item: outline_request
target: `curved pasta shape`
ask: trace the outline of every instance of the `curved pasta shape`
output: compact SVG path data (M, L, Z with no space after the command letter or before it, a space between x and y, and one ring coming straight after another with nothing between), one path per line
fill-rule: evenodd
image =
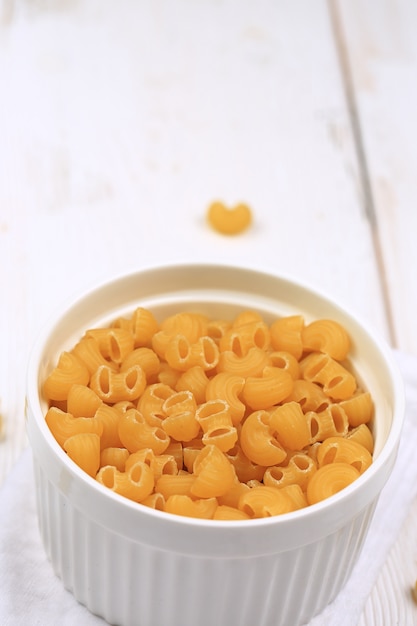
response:
M163 404L162 409L166 416L162 422L162 426L168 435L177 441L190 441L199 435L200 426L195 416L195 412L197 407L195 399L193 395L190 391L181 391L173 394L168 397Z
M217 319L213 320L209 320L207 325L207 329L206 334L211 338L218 344L220 340L232 326L232 323L229 321L221 319Z
M225 206L222 202L216 201L208 207L207 217L209 224L217 231L222 234L233 235L241 233L249 227L252 221L252 214L250 208L245 204L241 203L230 209Z
M151 347L152 338L159 329L159 324L151 311L142 307L137 307L132 315L131 322L132 333L134 338L134 348L143 347Z
M191 367L186 371L180 375L175 385L175 391L184 391L188 390L191 391L197 403L200 404L206 400L206 390L209 380L205 370L199 364Z
M255 376L260 376L267 365L269 365L269 355L260 348L252 347L245 356L241 357L237 356L234 352L230 351L220 352L219 357L219 361L217 367L217 372L228 372L235 375L244 377Z
M129 455L125 463L125 470L127 471L139 461L147 464L150 468L154 476L155 482L161 475L174 475L178 474L178 469L176 461L172 455L164 454L156 455L151 448L144 448Z
M164 402L171 396L175 394L175 391L170 386L163 383L154 383L146 388L138 400L137 407L139 411L144 417L148 424L152 426L161 426L162 420L168 417L163 409Z
M126 462L129 456L129 452L126 448L118 447L109 447L101 450L100 457L100 467L111 465L121 472L125 471Z
M285 487L294 484L298 484L304 492L308 483L312 475L317 469L317 465L311 457L303 453L297 453L289 458L287 465L283 466L273 466L266 469L263 477L263 481L265 485L277 488Z
M239 357L246 356L248 352L251 348L256 347L265 351L269 349L270 343L270 335L268 325L263 321L259 320L251 322L237 325L234 324L230 330L226 332L219 342L219 347L220 351L232 351Z
M178 471L182 470L184 466L184 460L183 447L181 442L171 440L171 441L165 451L165 454L172 456L176 463Z
M102 403L100 407L96 410L95 417L102 426L101 441L101 449L113 447L114 448L123 447L120 439L118 430L119 426L119 422L121 415L120 411L117 409L104 403Z
M74 347L71 352L79 358L86 367L91 375L101 366L105 366L109 367L115 371L117 370L117 365L111 362L105 358L100 350L99 342L91 335L84 335Z
M306 499L298 485L293 485L289 492L285 487L279 489L262 485L250 489L247 493L243 494L239 502L239 509L248 515L249 518L259 518L275 516L291 512L307 505Z
M274 351L269 353L269 355L271 366L282 369L290 374L294 381L296 381L299 379L300 371L299 363L297 359L290 352L282 351Z
M186 472L180 472L176 475L164 474L157 479L155 486L155 492L162 494L166 501L171 495L191 495L191 488L195 480L193 475Z
M213 519L213 517L217 508L217 502L216 498L193 499L186 495L172 495L166 500L165 507L165 512L178 515L203 519Z
M134 365L124 372L115 372L110 368L106 366L100 366L96 372L91 376L90 386L100 399L105 402L114 403L124 400L137 400L146 387L146 377L143 371L138 365Z
M194 462L193 468L195 479L191 487L191 494L199 498L213 498L224 495L232 486L236 480L236 476L233 465L229 461L216 445L207 445L199 453Z
M146 498L152 493L154 486L154 477L152 471L146 463L138 461L125 472L120 472L113 466L106 466L100 469L96 477L99 482L108 488L117 493L136 502L140 502Z
M351 439L340 437L330 437L323 441L317 452L317 459L320 467L331 463L347 463L355 468L361 474L372 465L372 456L368 450L361 444Z
M102 435L103 427L99 420L94 417L79 417L75 418L70 414L56 407L50 407L47 412L45 418L47 424L54 437L60 446L63 447L67 439L77 434L86 433L95 434L100 437Z
M254 463L246 457L240 445L237 444L231 449L226 452L226 456L234 467L238 480L242 483L246 483L252 480L262 480L265 471L265 467Z
M302 331L304 327L304 318L300 315L294 315L292 316L286 316L278 319L273 322L270 327L270 334L272 347L276 351L283 351L291 353L298 361L303 353L303 348Z
M311 477L308 483L306 492L308 505L312 505L334 495L355 481L360 475L359 471L354 467L348 463L336 462L321 466Z
M183 463L184 467L188 472L192 473L193 471L194 462L200 451L204 448L204 444L201 438L197 438L189 442L185 442L183 445Z
M160 370L157 377L157 382L162 383L171 387L175 390L176 384L177 386L178 381L182 374L182 372L174 369L165 362L162 362L161 365Z
M238 313L233 320L232 325L233 327L237 328L240 326L253 323L259 322L263 322L263 316L255 310L247 309Z
M347 416L342 407L338 404L331 404L329 407L319 413L313 412L306 412L306 418L310 432L311 441L312 443L320 441L332 436L344 437L347 435L349 426Z
M283 447L289 450L301 450L311 443L311 436L309 424L299 404L293 402L287 402L275 408L270 415L270 426L276 434L277 438Z
M155 454L162 454L167 448L170 442L170 438L162 428L149 425L139 411L135 409L130 409L120 418L118 430L119 436L122 443L131 453L143 448L151 448Z
M300 370L303 378L312 382L316 382L322 385L324 393L334 400L344 400L353 395L356 389L357 385L355 377L342 365L327 354L314 352L304 358L300 363Z
M272 431L269 422L269 415L266 411L260 410L249 415L242 424L240 435L240 442L243 453L255 464L266 467L282 463L287 458L287 453L281 445Z
M373 435L369 427L365 424L360 424L360 425L350 430L346 436L347 438L355 441L359 443L363 446L368 450L370 454L373 454L374 448L374 440Z
M331 403L331 399L325 394L321 386L315 383L302 379L294 380L294 383L292 391L286 399L287 402L292 401L298 402L304 413L310 411L319 412L329 407Z
M92 389L85 385L75 384L70 387L68 393L66 410L69 413L75 417L93 417L96 411L101 406L102 401Z
M224 452L230 450L236 444L238 437L237 430L233 425L228 404L222 400L211 400L199 406L195 414L196 420L203 430L203 434L202 441L204 445L214 445Z
M120 371L123 372L128 370L133 366L137 365L142 369L146 377L147 384L151 384L156 381L156 377L160 370L161 366L160 360L156 353L152 349L145 347L140 347L131 351L123 360L120 365Z
M303 328L302 333L302 338L303 346L305 351L319 351L328 354L337 361L341 361L345 359L350 349L350 339L348 334L344 327L334 320L324 319L320 319L312 322Z
M288 372L282 369L270 366L266 366L262 373L262 377L248 376L245 382L242 394L244 400L247 406L254 410L266 409L281 402L291 393L293 386L293 378Z
M209 401L222 400L229 406L229 413L233 425L240 423L246 412L246 405L240 400L240 396L243 390L245 383L244 377L235 375L228 372L220 372L212 377L207 384L205 392L205 400Z
M141 504L150 508L161 511L165 511L165 500L161 493L153 493L141 501Z
M196 313L191 313L181 312L168 317L161 323L161 330L171 336L180 335L184 336L190 344L195 343L198 339L206 334L208 321L206 316Z
M60 355L57 366L55 367L46 379L43 385L43 393L47 399L57 401L66 400L70 389L74 384L87 385L90 379L90 374L86 366L75 354L64 351Z
M165 349L164 357L169 365L174 369L181 372L187 370L191 365L191 345L186 336L178 334L171 337L167 343Z
M369 423L373 416L374 407L372 398L370 392L359 392L350 398L342 401L340 403L347 415L350 426L355 427Z
M81 432L71 436L64 442L63 447L69 457L84 471L94 479L100 466L100 438L98 434L94 433Z
M104 358L118 365L131 353L134 347L134 339L132 333L128 330L121 328L111 328L99 329L91 329L86 332L86 336L92 336L97 342L99 346L99 349Z
M213 519L218 520L226 521L231 520L247 520L251 518L245 513L237 508L226 505L219 505L214 512Z
M190 365L196 365L201 367L205 371L213 370L217 365L219 361L219 350L215 341L211 338L207 336L204 336L199 338L196 342L192 344L191 348Z

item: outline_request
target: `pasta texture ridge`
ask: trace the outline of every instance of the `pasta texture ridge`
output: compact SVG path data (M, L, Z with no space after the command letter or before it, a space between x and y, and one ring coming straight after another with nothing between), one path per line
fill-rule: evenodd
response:
M363 388L349 360L352 342L345 328L330 318L306 322L302 315L283 316L268 322L255 310L241 310L234 319L210 318L202 311L180 311L161 320L144 307L137 307L130 316L116 318L107 328L88 328L71 350L63 351L41 385L47 405L45 420L60 449L89 477L120 497L169 514L221 521L243 521L286 514L315 504L338 493L367 471L373 461L374 440L373 427L375 407L370 391Z

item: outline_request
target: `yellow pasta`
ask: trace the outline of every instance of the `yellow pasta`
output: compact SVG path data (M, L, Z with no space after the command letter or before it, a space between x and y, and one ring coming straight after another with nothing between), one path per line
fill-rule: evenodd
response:
M138 461L127 471L121 473L113 466L106 466L100 469L97 474L97 480L108 488L119 494L136 502L140 502L146 498L152 493L154 486L154 477L152 471L146 463Z
M137 400L146 387L146 378L144 372L138 365L134 365L124 372L115 372L107 366L100 366L91 377L90 386L102 401L112 403L116 403L122 400Z
M254 410L266 409L281 402L291 393L293 386L293 378L288 372L280 368L270 366L266 366L263 371L261 377L251 376L247 376L244 386L242 394L244 400L247 406Z
M170 442L170 438L167 434L161 427L149 425L139 411L135 409L130 409L120 418L119 423L118 431L121 442L131 453L143 448L151 448L157 454L161 454L165 452Z
M239 509L248 515L249 518L256 518L269 517L291 512L307 506L307 500L298 485L292 485L289 487L278 489L274 487L270 487L261 485L249 490L247 493L243 494L239 502Z
M155 492L162 494L166 501L171 495L186 495L191 496L191 488L196 478L191 474L186 472L180 472L176 475L164 474L157 479L155 486Z
M93 433L81 432L70 437L64 442L63 446L69 457L83 470L90 476L94 478L96 475L100 465L100 438L98 434Z
M306 418L309 428L312 443L323 440L329 437L336 436L345 437L348 432L348 421L346 413L339 404L331 404L329 407L318 413L310 411L306 413Z
M278 464L283 462L288 455L277 439L270 425L269 415L266 411L260 410L249 415L243 423L240 435L240 444L245 455L254 463L261 466L269 466Z
M245 384L245 377L235 375L228 372L220 372L212 377L207 384L205 392L205 400L209 401L222 400L229 406L229 414L233 425L240 423L246 411L246 406L240 398L242 392Z
M365 424L360 424L360 425L348 431L346 437L353 440L358 442L368 450L370 454L373 454L374 448L374 439L371 431L369 427Z
M157 321L151 311L142 307L135 308L131 321L132 332L134 339L134 344L135 348L142 347L150 347L151 345L153 336L158 332L159 326Z
M134 345L134 339L130 331L122 328L110 328L104 329L92 329L86 332L86 337L91 336L95 338L98 344L101 353L105 359L119 365L123 361L125 357L133 351Z
M341 401L340 405L346 413L348 418L349 424L352 427L356 427L360 425L369 423L373 415L373 401L369 392L358 392L350 398Z
M85 334L74 347L71 352L74 355L82 362L87 369L91 376L100 366L106 366L115 371L117 370L117 364L111 362L103 356L98 342L94 336Z
M282 369L289 373L295 382L299 379L300 371L299 363L297 359L290 352L282 351L274 351L269 353L269 357L271 366Z
M232 208L227 208L221 201L215 201L209 205L207 213L207 218L210 225L218 232L227 235L233 235L241 233L249 227L252 221L252 212L248 205L241 203Z
M148 424L152 426L161 426L162 420L166 418L167 416L163 408L165 401L171 396L175 394L175 391L168 385L164 383L156 383L147 387L139 399L137 405L138 410L144 417Z
M102 425L101 440L101 449L112 447L122 447L118 431L121 414L119 410L114 406L110 406L104 403L102 403L96 411L94 416L98 422Z
M67 412L76 417L93 417L97 409L102 405L102 401L92 389L86 385L74 384L69 389L67 397L67 407L66 405Z
M313 474L308 483L306 492L308 504L315 504L337 493L355 481L360 475L359 471L349 463L340 462L336 462L322 466Z
M199 364L191 367L186 371L180 375L175 385L175 391L191 391L197 403L200 404L206 400L206 389L209 383L209 379L204 369Z
M298 453L289 457L288 463L283 466L273 466L266 469L263 478L263 483L268 486L280 488L295 484L299 485L304 492L309 480L317 468L317 464L311 457L304 453Z
M166 399L162 407L162 409L166 416L162 422L162 427L169 436L177 441L185 442L190 441L199 435L200 426L195 416L197 406L193 394L189 391L181 391L173 394Z
M149 310L137 306L130 317L118 317L106 328L89 328L71 350L62 352L42 388L49 406L44 417L54 437L70 458L91 476L110 489L145 506L175 514L218 520L244 520L287 513L315 503L344 488L369 468L374 445L372 430L374 407L371 394L360 385L349 365L350 338L340 325L324 318L305 325L302 315L282 317L267 323L259 312L249 309L238 312L232 320L210 318L199 312L179 312L159 322Z
M186 495L171 495L166 501L164 510L168 513L203 519L212 519L218 506L216 498L193 499Z
M194 462L193 471L195 479L191 487L191 494L199 498L214 498L224 495L231 487L237 478L233 466L216 445L206 445L197 456Z
M129 354L126 355L120 365L120 371L123 372L128 370L133 366L137 365L142 369L145 375L147 384L150 384L156 382L156 377L160 370L160 360L156 353L152 349L145 347L141 347L132 350Z
M217 372L228 372L235 375L244 377L253 376L260 376L266 366L270 363L268 354L261 349L256 347L252 347L245 356L239 357L232 351L224 351L219 354L219 361L217 367Z
M304 327L304 318L300 315L295 315L276 319L270 327L270 334L272 347L276 351L283 351L291 353L298 361L301 358L303 351L302 331Z
M100 467L111 465L115 467L120 471L125 471L126 463L127 460L130 455L128 450L126 448L118 447L109 447L101 450L100 457Z
M237 430L233 425L229 406L224 400L212 400L200 405L196 411L195 418L203 432L202 441L204 445L214 445L224 452L230 450L235 444L238 438Z
M293 401L297 402L305 413L309 411L319 412L324 410L331 404L331 400L324 392L321 386L313 382L302 379L296 379L294 383L292 391L286 399L287 402Z
M335 400L344 400L352 396L356 390L357 384L354 376L344 367L339 362L332 358L327 354L318 353L314 352L304 358L300 363L301 374L304 379L321 384L326 395Z
M320 319L312 322L303 328L302 335L303 346L305 351L318 351L326 353L336 360L341 361L345 359L350 349L350 340L348 334L343 326L334 320Z
M90 379L89 371L82 361L74 354L67 352L63 352L60 356L57 365L46 379L43 386L43 394L50 400L66 400L70 389L74 384L87 385Z
M358 442L351 439L340 437L329 437L322 442L317 451L317 458L319 466L326 465L330 463L346 463L351 465L361 474L372 464L372 456L366 448Z
M269 423L271 428L276 434L279 441L283 447L289 450L301 450L307 446L311 441L311 435L309 425L300 405L293 401L287 402L280 406L276 407L270 415Z
M246 356L248 352L251 348L256 347L264 351L269 350L270 340L270 336L269 329L266 323L262 321L254 321L243 324L234 324L230 330L220 339L219 344L220 351L233 351L238 357Z
M61 447L63 447L67 439L74 435L84 433L96 434L100 437L104 427L96 417L89 418L79 417L75 418L70 414L56 407L51 406L48 410L45 417L46 422L53 435Z

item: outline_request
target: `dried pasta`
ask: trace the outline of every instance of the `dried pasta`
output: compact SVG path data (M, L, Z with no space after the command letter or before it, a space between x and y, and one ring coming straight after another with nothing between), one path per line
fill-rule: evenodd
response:
M138 306L130 317L118 317L106 328L89 328L71 350L62 352L55 366L43 382L43 393L49 405L44 418L54 438L70 458L92 478L123 497L170 514L217 520L246 520L283 514L314 504L337 493L370 468L374 446L372 427L375 407L370 392L362 388L349 363L350 339L345 329L333 320L317 320L306 323L302 315L285 316L267 323L257 311L243 310L233 319L211 319L199 312L180 312L158 321L152 312Z

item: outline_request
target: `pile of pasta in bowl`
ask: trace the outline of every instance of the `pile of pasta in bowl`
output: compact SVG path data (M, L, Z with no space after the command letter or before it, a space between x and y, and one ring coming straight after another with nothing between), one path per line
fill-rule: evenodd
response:
M62 352L43 384L43 393L48 403L46 423L58 443L78 466L104 486L133 501L167 513L214 520L245 520L275 516L316 504L351 484L372 465L374 442L371 426L375 407L370 392L363 388L350 364L350 337L342 324L332 319L317 319L306 323L303 314L285 315L267 322L257 310L243 309L231 319L216 319L195 310L179 311L158 321L150 308L136 307L131 315L115 318L108 326L88 329L73 346Z

